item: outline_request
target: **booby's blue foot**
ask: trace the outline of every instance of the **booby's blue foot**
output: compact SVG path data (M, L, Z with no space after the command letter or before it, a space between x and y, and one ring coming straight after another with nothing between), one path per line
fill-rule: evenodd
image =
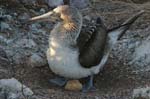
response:
M58 78L50 79L49 82L53 84L61 87L65 85L66 84L68 80L66 78L60 77L56 77Z
M94 85L93 84L93 80L94 76L93 75L89 76L88 80L89 79L87 83L83 86L82 92L92 92L96 91L96 89Z

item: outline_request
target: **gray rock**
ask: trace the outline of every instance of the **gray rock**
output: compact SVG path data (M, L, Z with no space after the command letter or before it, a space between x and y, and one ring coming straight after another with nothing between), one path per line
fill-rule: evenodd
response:
M135 65L139 71L150 71L150 66L149 68L150 62L150 39L147 39L143 41L140 46L139 46L135 48L135 52L133 54L132 59L133 59L130 63L131 65ZM143 70L144 69L146 70Z
M33 54L29 59L28 65L34 67L39 67L43 66L47 63L45 58L44 60L40 55L37 54L39 53L33 53Z
M35 24L32 24L29 26L30 30L35 31L35 32L39 31L39 28L41 28L41 25L37 23L33 23Z
M0 44L7 44L7 40L8 41L5 37L0 35Z
M19 81L14 78L10 78L12 79L1 79L0 82L0 90L1 88L0 93L0 99L22 99L20 98L24 96L29 97L33 95L33 94L32 90L27 87L19 82Z
M30 18L30 17L27 13L23 13L17 17L19 18L17 19L22 20L26 20Z
M40 14L42 14L46 13L46 10L43 8L40 9Z
M18 14L17 13L13 13L14 16L18 16Z
M70 5L74 6L80 9L88 7L89 3L90 4L89 0L70 0Z
M150 99L150 87L147 87L143 88L138 88L133 90L133 99Z
M63 0L46 0L46 2L49 6L50 7L56 7L60 5L63 5L64 4Z
M24 48L34 48L37 44L31 39L21 39L18 41L17 42L14 46Z
M10 15L5 15L2 17L4 17L9 21L13 20L12 19L12 16Z
M1 31L6 30L12 30L12 29L9 24L5 23L6 22L1 22L0 25L0 29Z

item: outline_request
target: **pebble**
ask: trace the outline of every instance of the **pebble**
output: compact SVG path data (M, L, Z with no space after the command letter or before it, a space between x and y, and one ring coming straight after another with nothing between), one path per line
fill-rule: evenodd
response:
M43 8L40 9L40 14L42 14L46 13L45 9Z

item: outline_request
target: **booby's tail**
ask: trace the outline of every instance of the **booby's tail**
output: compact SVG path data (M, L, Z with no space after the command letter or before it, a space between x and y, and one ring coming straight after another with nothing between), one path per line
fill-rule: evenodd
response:
M141 10L141 11L134 15L130 18L124 22L124 23L117 27L113 28L109 30L108 29L108 33L109 33L115 36L116 38L117 36L117 40L119 40L129 28L137 19L139 17L144 13L144 10Z

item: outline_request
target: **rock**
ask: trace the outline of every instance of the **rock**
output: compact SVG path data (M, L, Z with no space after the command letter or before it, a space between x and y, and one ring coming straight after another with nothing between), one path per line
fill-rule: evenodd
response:
M24 96L29 97L33 95L33 94L32 90L27 87L19 82L19 81L14 78L10 78L12 79L1 79L0 82L0 99L21 99L23 96L24 93Z
M22 39L18 41L14 46L24 48L34 48L37 44L31 39Z
M74 91L78 91L82 90L82 84L78 81L80 80L70 80L70 82L69 80L65 86L65 89L68 90Z
M142 88L134 89L133 92L133 99L150 99L150 87L144 87L146 88Z
M46 10L43 8L40 9L40 14L42 14L46 13Z
M27 13L23 13L17 17L19 18L17 19L22 20L26 20L30 18L30 17Z
M63 5L64 4L63 0L46 0L46 2L49 6L50 7L54 8L55 7L60 6L58 5Z
M89 22L91 20L90 16L86 15L85 17L84 15L84 20L88 20Z
M0 44L7 44L8 40L3 36L0 35Z
M35 53L29 58L29 62L28 63L30 64L27 64L33 67L39 67L43 66L47 63L45 58L44 60L40 55L37 54L39 53Z
M129 63L132 65L134 64L139 71L147 71L145 70L150 71L150 66L149 68L150 60L150 42L149 44L150 40L150 39L146 39L148 40L144 40L141 44L141 45L136 47L135 50L134 54L133 52L133 58L132 56L133 60Z
M12 19L12 16L10 15L5 15L2 17L4 17L9 21L13 20Z
M12 29L9 24L5 23L6 22L1 22L0 25L0 29L1 31L6 30L12 30Z
M90 3L89 0L70 0L70 5L73 6L78 7L76 8L82 9L88 7Z
M13 13L14 16L18 16L18 14L17 13Z
M10 22L12 20L12 16L10 15L6 15L6 17Z
M40 30L39 28L41 28L41 25L37 23L33 23L35 24L32 24L29 26L30 30L35 31L36 32Z

